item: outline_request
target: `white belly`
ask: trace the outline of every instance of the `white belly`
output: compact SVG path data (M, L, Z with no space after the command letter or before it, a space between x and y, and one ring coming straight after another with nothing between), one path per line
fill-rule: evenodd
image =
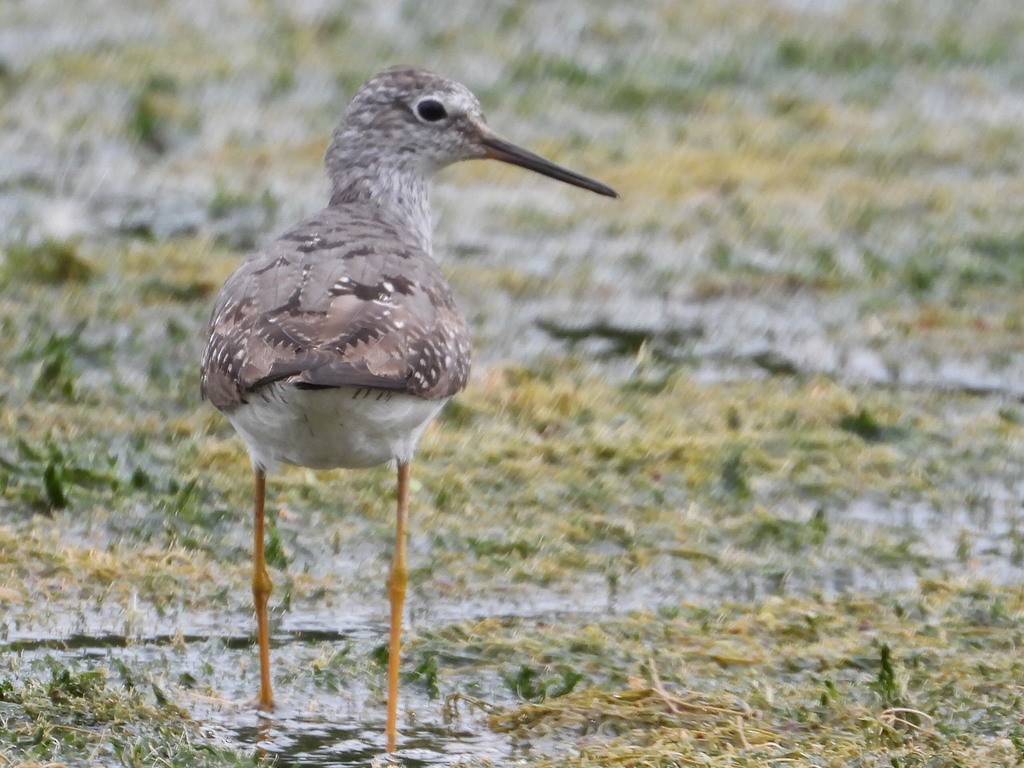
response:
M254 464L272 473L279 462L319 469L368 467L394 460L407 461L411 459L423 430L448 400L428 400L405 394L365 388L299 389L287 383L274 383L248 396L248 402L225 414L246 443Z

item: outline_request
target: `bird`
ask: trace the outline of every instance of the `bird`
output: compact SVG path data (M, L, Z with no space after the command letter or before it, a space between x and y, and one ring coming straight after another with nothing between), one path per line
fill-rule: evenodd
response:
M329 205L289 229L265 247L246 256L224 282L213 304L201 366L201 398L223 413L247 447L253 469L253 589L260 670L258 708L273 711L268 610L272 582L266 566L264 537L266 481L283 464L319 469L359 469L392 462L397 469L395 542L386 586L390 604L385 741L390 754L396 750L398 683L402 615L408 578L406 544L411 460L423 431L445 404L468 384L471 356L469 333L446 278L433 257L429 185L436 172L458 161L493 158L604 196L619 197L611 187L552 162L502 138L489 127L477 98L463 85L418 67L393 67L374 76L357 89L335 129L324 159L330 185Z

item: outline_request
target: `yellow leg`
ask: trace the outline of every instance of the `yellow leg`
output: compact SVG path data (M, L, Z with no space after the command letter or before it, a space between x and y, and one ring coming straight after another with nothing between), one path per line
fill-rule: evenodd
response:
M269 630L268 617L268 600L272 590L272 582L266 569L264 535L265 492L266 478L265 471L258 467L255 472L254 505L254 569L252 583L256 613L260 668L260 690L258 703L260 708L268 711L273 709L273 699L270 669Z
M401 648L401 625L408 575L406 560L406 525L408 512L409 474L410 468L408 462L399 462L397 470L397 513L396 536L392 565L387 584L390 603L390 627L388 669L388 688L386 734L388 752L394 752L397 744L398 677Z

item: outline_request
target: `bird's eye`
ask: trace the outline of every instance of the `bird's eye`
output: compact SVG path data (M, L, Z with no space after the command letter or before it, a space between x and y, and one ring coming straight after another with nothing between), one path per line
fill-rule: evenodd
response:
M443 104L439 100L427 98L416 104L415 109L417 116L421 119L428 122L435 122L443 119L447 117L448 113Z

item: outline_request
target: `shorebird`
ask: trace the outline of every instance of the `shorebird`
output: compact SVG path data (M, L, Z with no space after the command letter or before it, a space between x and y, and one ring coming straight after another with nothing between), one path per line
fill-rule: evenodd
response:
M466 386L470 368L470 345L466 326L445 278L432 256L428 184L434 173L457 161L491 157L603 195L618 197L612 188L551 162L501 138L488 127L476 97L462 85L418 68L394 68L374 76L357 90L335 131L324 160L331 184L330 205L291 228L264 249L248 256L226 280L214 304L201 368L201 396L224 414L247 446L254 470L254 594L260 665L259 707L273 709L269 648L268 601L273 586L265 564L264 517L266 478L281 463L313 468L361 468L391 462L397 464L397 519L394 552L387 584L390 618L386 738L389 753L396 748L398 677L402 615L407 582L406 547L410 463L423 430L450 398Z

